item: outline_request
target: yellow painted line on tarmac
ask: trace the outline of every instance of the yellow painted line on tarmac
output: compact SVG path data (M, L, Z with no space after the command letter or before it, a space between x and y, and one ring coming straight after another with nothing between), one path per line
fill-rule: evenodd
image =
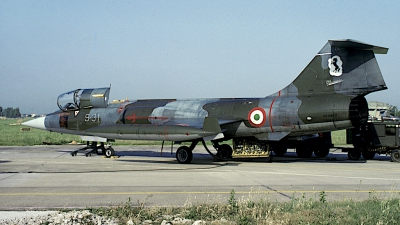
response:
M249 163L245 165L240 166L253 167L256 165L258 167L276 168L280 167L289 168L294 168L309 169L313 168L320 169L321 165L322 166L328 167L327 166L334 168L335 170L346 171L366 171L370 168L366 168L368 161L367 163L353 162L355 163L349 162L348 162L344 164L340 164L340 161L326 161L326 165L325 162L301 161L286 162L282 162L276 161L278 162L269 163L265 163L253 164ZM388 168L384 168L374 167L374 172L376 172L381 171L386 173L392 171L388 171ZM375 165L376 164L384 161L374 161ZM356 167L356 165L361 165L361 167ZM343 165L347 165L344 167L339 167ZM394 162L393 165L395 164Z
M34 192L12 193L0 193L0 196L10 197L13 196L77 196L106 195L166 195L187 195L191 194L191 195L195 194L199 195L206 194L231 194L231 191L212 191L208 192L194 191L190 191L186 192L67 192L53 193L45 192L47 193L39 192ZM252 192L246 191L235 191L235 194L246 194L250 195L265 194L290 193L319 193L323 191L325 193L400 193L400 190L272 190L274 191L268 190L270 191L256 191Z

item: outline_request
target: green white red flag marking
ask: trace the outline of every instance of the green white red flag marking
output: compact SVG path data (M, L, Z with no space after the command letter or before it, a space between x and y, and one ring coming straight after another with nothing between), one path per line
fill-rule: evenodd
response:
M257 108L253 108L248 114L248 120L250 124L254 127L261 127L265 124L266 120L266 113L264 109L260 107L255 107Z

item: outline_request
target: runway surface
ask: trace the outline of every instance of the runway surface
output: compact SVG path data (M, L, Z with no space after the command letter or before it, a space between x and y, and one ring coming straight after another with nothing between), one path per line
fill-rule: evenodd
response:
M192 164L179 164L175 158L175 154L171 155L169 149L160 154L160 146L113 146L119 158L109 159L97 155L86 158L82 153L72 158L70 152L81 147L76 145L64 145L61 146L0 147L0 210L56 209L63 208L79 208L120 205L130 200L133 204L144 204L148 206L162 206L181 205L198 202L227 203L232 190L236 191L234 196L239 199L267 199L273 201L288 201L294 197L318 198L323 190L328 200L350 198L358 200L372 196L384 198L389 197L399 197L400 189L399 163L390 162L390 156L377 156L375 160L367 161L363 160L355 161L348 160L346 153L331 152L326 159L298 159L294 152L290 152L284 157L276 157L270 164L266 158L248 159L236 159L229 161L216 161L200 146L195 148Z

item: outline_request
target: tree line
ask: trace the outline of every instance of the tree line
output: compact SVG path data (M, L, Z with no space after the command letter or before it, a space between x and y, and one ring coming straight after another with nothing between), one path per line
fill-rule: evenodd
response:
M387 111L389 114L390 115L400 117L400 111L399 111L397 106L392 106L390 105Z
M10 118L17 118L21 117L21 115L20 111L18 107L17 108L13 108L9 107L4 109L0 106L0 116Z

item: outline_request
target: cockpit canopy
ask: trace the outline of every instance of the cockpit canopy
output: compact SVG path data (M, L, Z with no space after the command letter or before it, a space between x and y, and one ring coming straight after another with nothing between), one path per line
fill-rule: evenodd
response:
M86 109L87 108L98 108L107 107L108 104L110 88L106 88L86 89L79 89L75 90L59 95L57 102L59 108L63 111L73 111L78 110L82 108Z

